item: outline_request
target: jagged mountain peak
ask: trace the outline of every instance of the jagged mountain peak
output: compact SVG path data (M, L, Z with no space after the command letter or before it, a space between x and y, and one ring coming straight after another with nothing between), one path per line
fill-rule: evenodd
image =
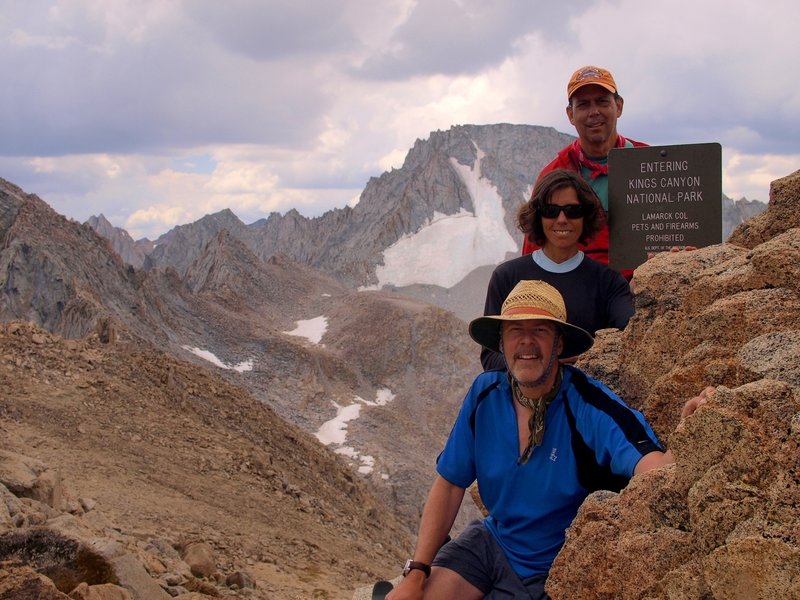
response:
M449 312L427 304L379 292L359 293L319 270L277 253L262 261L234 232L220 229L187 266L184 276L172 267L139 271L126 266L92 228L65 220L40 201L13 202L0 195L0 214L16 213L9 244L0 249L0 302L0 320L26 320L66 338L82 338L98 332L103 340L131 349L156 347L178 359L221 370L224 375L273 408L283 419L312 432L337 416L337 408L364 402L365 411L384 390L412 409L393 422L407 430L413 429L419 404L436 394L438 409L430 414L440 416L453 410L461 397L461 381L478 365L472 361L474 352L462 322ZM397 505L401 497L409 518L419 501L421 473L416 459L406 467L392 470L392 484L381 483L378 491L388 507ZM403 347L411 340L423 340L430 329L449 332L443 348L436 339ZM422 457L429 447L422 441L397 450L408 457ZM367 460L371 447L381 447L376 431L362 436ZM426 426L443 434L447 421L442 418ZM45 307L33 313L28 310L32 299ZM38 243L40 231L49 231L45 241ZM25 215L39 208L36 220ZM381 470L371 478L383 482ZM334 337L329 340L324 333L329 327ZM56 253L67 262L54 263ZM36 221L37 227L22 225Z
M29 320L66 337L81 337L92 331L119 309L123 311L135 304L132 274L106 240L89 227L80 225L58 214L37 196L22 193L17 187L4 185L0 191L0 212L3 216L2 225L3 250L0 254L0 287L4 292L0 298L0 318Z
M574 137L546 127L503 123L486 125L456 125L448 129L434 131L425 139L417 139L407 154L402 166L370 179L354 207L335 208L318 217L306 218L293 208L284 214L275 213L246 226L229 210L224 210L187 225L179 225L162 237L143 265L148 269L172 267L182 274L214 235L225 228L242 241L259 259L266 260L274 254L283 254L295 262L326 271L350 287L388 287L408 290L410 294L443 300L441 306L453 306L446 298L456 285L469 290L464 315L482 305L482 290L471 290L470 274L492 267L520 249L522 239L514 223L517 208L527 197L536 175L544 164ZM434 277L416 265L423 262L438 263L439 257L425 255L423 238L434 236L432 225L443 216L458 217L462 226L473 223L458 235L475 241L467 246L447 250L452 273ZM723 198L723 231L725 238L736 225L766 207L761 203L742 205ZM402 241L405 245L404 253L417 252L400 260L409 266L405 269L388 253ZM417 234L420 239L419 249L413 250L406 239ZM497 251L486 251L494 245Z
M334 279L308 266L296 263L284 255L275 255L264 261L257 257L244 242L224 228L207 244L203 251L187 268L184 280L188 288L194 293L213 296L216 302L230 303L239 311L258 310L266 306L294 306L295 310L284 319L275 320L285 323L315 311L315 298L338 296L352 293Z
M185 274L189 265L205 247L209 241L221 231L226 230L251 247L250 230L230 209L227 208L212 214L206 215L193 223L177 226L156 240L154 249L147 257L144 264L145 269L170 266L181 274Z
M199 292L224 288L231 284L241 285L249 279L249 275L259 268L261 262L241 240L231 234L229 230L223 228L208 242L200 254L188 265L185 275L187 286L194 292Z
M126 263L138 269L143 268L147 254L153 250L154 246L149 240L143 239L135 242L128 232L122 228L116 227L101 213L99 216L92 216L84 223L94 230L100 235L109 241L113 249L122 259Z

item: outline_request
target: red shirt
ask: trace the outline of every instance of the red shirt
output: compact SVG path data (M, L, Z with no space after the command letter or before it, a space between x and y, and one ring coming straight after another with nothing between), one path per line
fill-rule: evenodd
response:
M547 173L559 168L566 168L581 174L582 158L583 164L592 168L593 164L582 156L578 140L559 151L555 159L545 166L538 175L537 180ZM589 257L604 264L608 265L609 231L606 223L603 227L587 244L581 244L580 249ZM529 254L540 247L529 240L526 236L523 242L522 255ZM624 147L627 140L635 147L643 147L649 145L644 143L618 136L617 147ZM633 274L632 270L625 269L620 272L629 281ZM598 165L593 165L599 169L596 175L607 175L607 169Z

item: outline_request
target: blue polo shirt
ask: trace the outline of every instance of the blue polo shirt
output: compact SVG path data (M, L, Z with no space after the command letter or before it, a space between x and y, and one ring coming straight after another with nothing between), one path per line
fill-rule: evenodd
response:
M576 368L566 365L563 369L562 386L547 409L543 444L535 448L528 462L521 465L516 418L511 390L504 371L488 371L478 376L468 392L444 449L437 460L437 472L453 485L466 488L477 478L482 500L489 514L485 521L486 527L494 536L516 573L523 578L547 572L565 540L565 533L594 484L595 474L606 472L624 483L632 476L635 465L648 452L662 449L655 434L640 413L630 408L608 388Z

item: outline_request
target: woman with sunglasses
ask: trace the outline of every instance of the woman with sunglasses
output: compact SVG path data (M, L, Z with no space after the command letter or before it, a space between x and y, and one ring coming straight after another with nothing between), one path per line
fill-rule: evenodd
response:
M633 297L628 283L620 273L584 255L578 246L587 242L605 226L605 215L599 200L591 187L579 174L567 169L556 169L543 176L536 182L530 200L520 207L517 217L517 225L529 241L536 244L539 249L501 264L494 270L488 285L484 315L499 314L504 300L508 294L520 280L543 280L558 289L566 303L568 321L594 334L598 329L611 328L623 329L633 313ZM481 361L485 370L506 368L502 354L484 348L481 353Z

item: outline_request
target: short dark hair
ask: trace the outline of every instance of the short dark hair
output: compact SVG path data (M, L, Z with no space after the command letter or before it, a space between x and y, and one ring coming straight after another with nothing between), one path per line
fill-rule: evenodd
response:
M609 90L608 94L612 95L614 101L619 100L617 99L622 99L622 96L617 92L610 92ZM573 95L568 98L568 107L571 107L573 103L573 100L575 96L574 92Z
M578 242L585 244L601 230L605 224L605 213L597 195L588 183L577 173L568 169L555 169L540 177L535 184L529 201L525 203L519 208L517 216L517 227L529 240L538 246L543 246L546 240L542 224L541 207L549 203L552 196L555 191L569 186L575 190L579 202L584 208L583 228Z

